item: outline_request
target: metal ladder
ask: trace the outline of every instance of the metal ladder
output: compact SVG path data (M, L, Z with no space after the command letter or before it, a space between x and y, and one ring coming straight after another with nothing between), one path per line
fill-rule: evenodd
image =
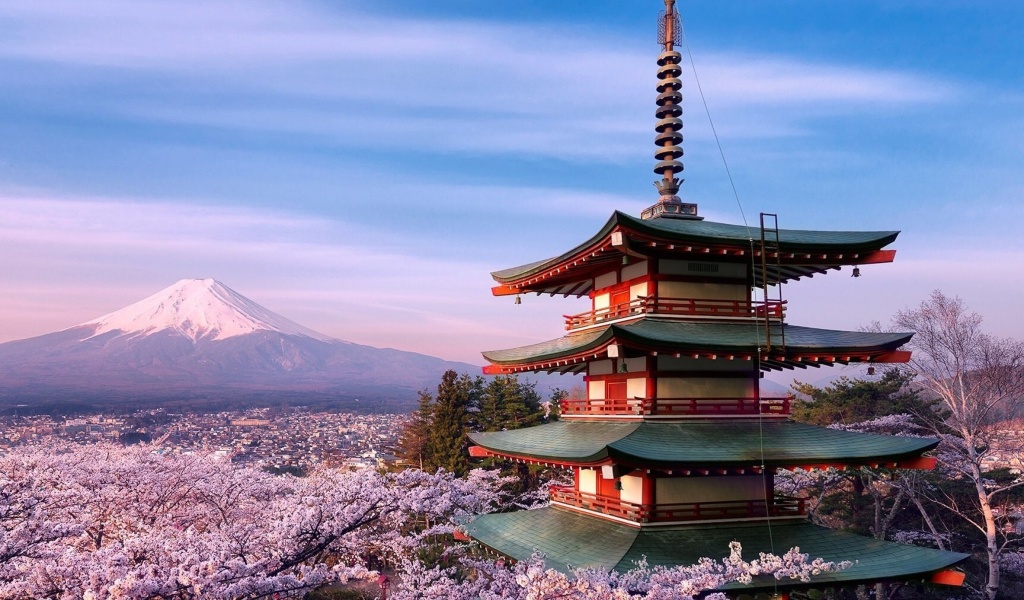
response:
M763 291L764 309L763 321L766 344L766 353L772 349L771 311L768 303L772 300L777 301L781 308L782 302L782 293L781 278L782 278L778 221L778 214L761 212L760 217L760 247L761 269L761 283ZM785 350L785 329L780 325L778 332L779 343L775 345ZM777 298L769 298L771 274L776 282Z

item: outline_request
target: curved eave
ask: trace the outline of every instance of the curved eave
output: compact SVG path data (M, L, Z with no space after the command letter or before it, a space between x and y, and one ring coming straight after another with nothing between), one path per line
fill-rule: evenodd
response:
M840 431L783 420L760 421L756 419L732 420L707 419L682 423L658 422L562 421L519 430L470 433L472 442L491 454L540 463L583 466L610 464L674 471L690 469L770 467L787 469L864 466L922 468L921 455L937 447L938 439L899 437Z
M783 553L796 546L811 559L820 558L830 561L857 561L847 569L815 575L810 582L760 577L746 585L734 583L723 586L723 592L752 594L757 592L868 584L883 581L930 581L935 574L948 570L967 559L970 555L894 543L822 527L805 522L772 523L770 527L765 523L698 525L662 528L638 528L551 507L533 510L482 515L463 526L467 534L487 547L514 560L526 560L537 550L545 554L547 566L568 574L574 567L626 572L644 557L649 565L667 567L696 564L703 557L721 558L727 556L730 541L740 541L746 560L763 552Z
M760 286L762 275L759 263L760 251L751 239L760 240L760 229L705 221L663 218L642 220L617 211L595 235L562 255L491 273L498 285L491 289L495 295L508 295L531 292L580 296L592 290L590 279L614 265L624 254L642 257L646 255L665 255L694 258L754 262L754 284ZM897 238L899 231L856 232L844 231L779 230L778 253L769 255L770 270L768 279L771 284L822 274L845 265L861 265L888 262L894 260L895 250L882 250ZM619 237L614 245L612 235L616 232Z
M897 350L911 339L912 333L853 332L774 324L770 329L770 338L766 337L764 325L756 322L738 323L681 321L645 317L629 323L610 325L523 347L483 352L483 357L492 364L483 370L488 374L505 374L535 371L582 372L589 361L608 357L609 346L616 346L616 351L634 355L657 353L728 360L750 360L757 355L762 370L775 370L860 362L885 363L907 361L910 353Z

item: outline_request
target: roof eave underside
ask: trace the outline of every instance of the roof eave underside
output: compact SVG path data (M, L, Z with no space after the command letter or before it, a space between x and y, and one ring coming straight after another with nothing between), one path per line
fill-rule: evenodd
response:
M523 347L483 352L483 357L494 366L484 372L516 372L541 371L578 373L584 371L588 360L595 360L606 356L608 345L622 344L639 352L652 352L747 360L758 355L761 370L777 370L859 362L894 362L893 353L911 339L913 333L852 332L784 325L785 339L777 325L771 327L771 344L766 345L763 323L699 323L662 320L646 317L632 323L607 326Z
M694 468L743 468L763 465L772 468L873 465L890 465L915 460L938 445L937 439L900 437L840 431L787 421L759 422L755 419L747 421L691 421L684 423L655 422L631 423L568 421L511 431L474 433L469 436L474 443L494 454L556 464L594 465L608 462L641 468L656 468L666 470Z
M596 235L562 255L516 267L493 272L492 276L500 285L492 290L498 295L530 292L567 295L584 295L592 290L592 277L620 259L623 254L642 255L661 244L662 250L671 247L682 256L689 254L699 260L713 259L753 262L754 285L763 285L760 260L752 260L755 254L750 235L744 227L717 223L668 219L644 221L616 211ZM895 251L880 251L897 238L899 231L858 232L795 230L780 230L779 265L769 265L769 283L785 282L837 270L842 266L892 261ZM681 227L707 228L712 226L734 234L703 235L681 231ZM625 247L613 248L609 236L615 229L625 232L631 243ZM760 244L760 228L752 228L754 236ZM845 241L834 241L829 238L852 238Z

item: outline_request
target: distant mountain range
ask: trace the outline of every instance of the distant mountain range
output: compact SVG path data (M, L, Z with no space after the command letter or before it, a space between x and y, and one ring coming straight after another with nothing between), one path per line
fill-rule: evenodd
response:
M371 347L335 339L302 326L263 307L214 279L190 279L181 281L135 304L85 323L47 335L0 344L0 405L59 409L78 404L91 407L161 403L184 407L190 405L211 408L286 402L327 405L370 410L409 410L415 405L416 391L435 387L446 369L478 375L480 367L411 352Z

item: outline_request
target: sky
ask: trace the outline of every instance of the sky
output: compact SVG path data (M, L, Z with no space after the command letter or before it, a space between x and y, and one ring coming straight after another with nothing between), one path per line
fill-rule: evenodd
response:
M492 297L490 272L559 254L595 234L615 209L635 215L655 201L653 157L657 0L596 0L589 2L444 0L304 1L0 0L0 343L61 330L124 307L184 278L213 278L306 327L346 340L482 364L479 351L523 345L563 335L561 315L584 310L585 299ZM901 230L894 264L865 266L856 280L845 270L785 285L789 323L856 330L919 303L934 289L960 296L994 334L1023 338L1024 252L1016 243L1024 212L1024 3L960 1L681 0L680 5L691 63L684 50L684 201L695 202L708 220L756 225L759 212L777 213L782 229Z

